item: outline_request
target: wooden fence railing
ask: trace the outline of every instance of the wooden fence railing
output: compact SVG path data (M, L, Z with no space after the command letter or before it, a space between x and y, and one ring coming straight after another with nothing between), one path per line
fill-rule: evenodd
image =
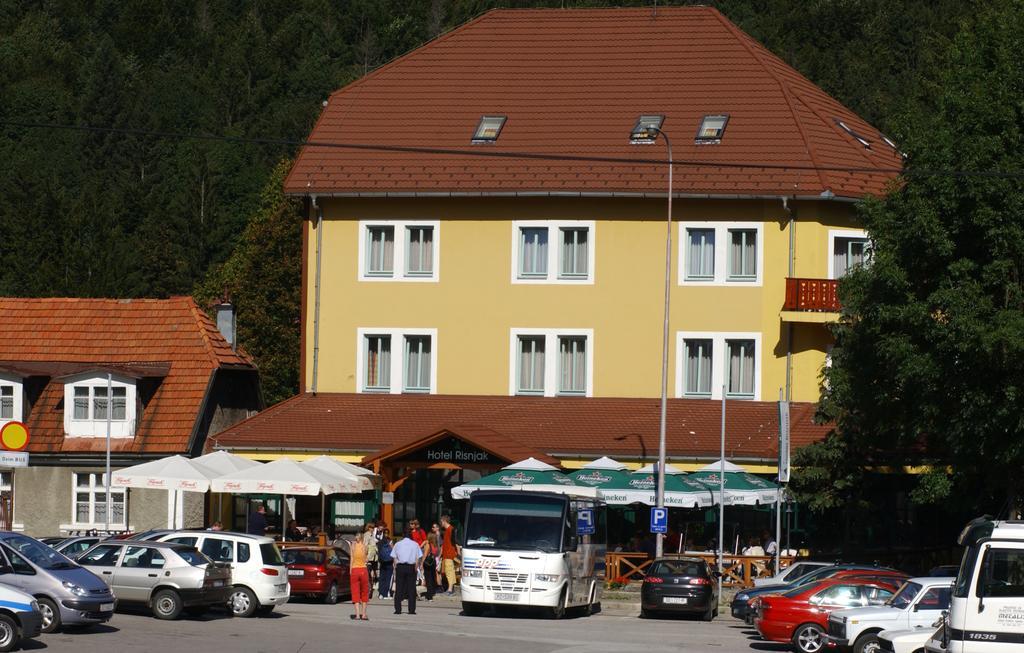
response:
M751 587L755 578L769 575L768 571L772 558L767 556L724 555L723 560L723 585L731 587ZM642 580L651 562L646 553L632 552L611 552L606 554L606 580L625 583ZM669 558L680 557L699 557L707 561L713 568L717 566L717 555L712 553L687 553L678 555L670 554L664 556ZM794 557L785 556L779 560L783 569L793 563Z
M792 311L837 312L841 309L837 294L837 281L826 279L798 278L787 278L783 310Z

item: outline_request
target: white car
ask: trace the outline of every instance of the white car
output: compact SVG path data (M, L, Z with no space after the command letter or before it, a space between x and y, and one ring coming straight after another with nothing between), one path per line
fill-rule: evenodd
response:
M883 630L926 628L932 625L950 605L952 579L945 577L920 577L907 580L893 596L882 606L838 610L831 613L828 619L828 640L831 645L843 648L852 647L854 653L879 653L881 649L879 635Z
M833 566L837 563L830 562L795 561L790 565L783 569L771 577L754 579L754 586L757 587L779 584L786 584L806 574L825 566Z
M0 584L0 646L0 652L10 651L19 646L24 639L35 638L40 635L43 620L38 602L33 596L8 586Z
M885 630L878 634L879 649L883 652L890 653L923 653L925 644L935 631L939 622L934 622L931 627L921 627L899 630Z
M291 595L287 574L287 569L273 540L269 537L217 531L178 531L163 535L157 540L191 545L216 562L231 564L233 586L227 604L235 616L250 617L258 613L262 615L268 614L277 606L286 603Z

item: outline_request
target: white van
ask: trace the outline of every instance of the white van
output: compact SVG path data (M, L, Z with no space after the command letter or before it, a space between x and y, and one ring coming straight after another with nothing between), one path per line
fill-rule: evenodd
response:
M934 653L1018 653L1024 649L1024 521L993 521L989 516L970 521L957 540L959 545L966 547L958 575L954 583L950 609L944 624L925 645L925 650Z
M464 615L471 616L480 615L487 605L510 608L545 607L552 618L561 618L569 608L588 615L600 600L603 588L606 545L605 506L601 500L551 492L512 490L478 490L470 496L464 532L461 592Z
M178 531L159 536L158 541L186 544L195 547L215 562L231 564L233 589L229 595L228 605L235 617L250 617L257 613L263 615L269 614L275 606L285 604L290 598L290 588L287 575L287 569L273 540L269 537L218 531Z

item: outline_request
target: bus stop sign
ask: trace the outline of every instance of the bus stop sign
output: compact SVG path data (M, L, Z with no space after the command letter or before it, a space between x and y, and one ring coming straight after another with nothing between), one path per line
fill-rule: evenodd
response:
M596 529L594 514L594 509L581 509L577 511L576 529L578 535L590 535L595 533Z
M666 508L662 507L653 507L650 512L650 516L651 520L650 529L652 533L667 533L668 519L668 513Z

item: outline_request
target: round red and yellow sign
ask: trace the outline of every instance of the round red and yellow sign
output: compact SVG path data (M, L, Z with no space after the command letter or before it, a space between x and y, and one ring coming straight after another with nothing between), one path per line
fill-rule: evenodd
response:
M6 424L0 431L0 444L5 449L11 451L21 451L25 449L29 443L29 432L27 426L21 422L13 421Z

